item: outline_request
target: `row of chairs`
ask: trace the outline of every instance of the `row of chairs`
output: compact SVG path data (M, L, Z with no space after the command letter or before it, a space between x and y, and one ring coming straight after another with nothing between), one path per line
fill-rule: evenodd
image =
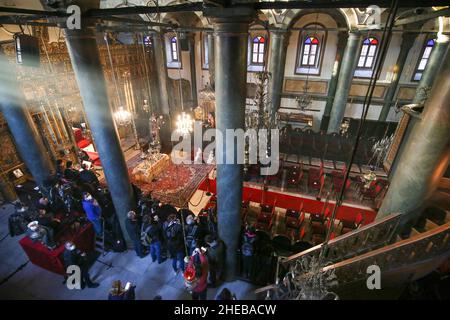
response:
M329 231L331 224L331 217L332 211L327 207L323 213L310 213L308 220L305 213L303 201L297 209L290 208L286 209L286 213L284 219L284 233L277 233L272 236L272 230L275 222L276 214L276 200L273 205L267 204L260 204L260 210L256 218L255 227L259 235L265 239L273 241L275 247L279 247L287 252L287 248L292 247L294 252L299 252L302 247L304 251L307 246L319 244L324 241L328 229ZM358 213L355 217L353 221L342 220L338 223L341 225L329 236L332 240L337 234L336 230L340 230L340 234L344 234L360 227L364 221L362 213ZM246 224L250 209L250 200L243 200L241 206L241 216L243 224ZM217 205L217 198L213 195L204 210L212 208L215 210Z
M355 144L355 137L343 137L336 133L328 134L323 132L317 133L309 129L305 131L291 129L286 127L281 130L280 141L280 152L283 153L313 158L325 159L333 161L347 162ZM369 162L372 156L372 148L378 138L372 137L370 138L361 138L359 143L354 162L361 165Z

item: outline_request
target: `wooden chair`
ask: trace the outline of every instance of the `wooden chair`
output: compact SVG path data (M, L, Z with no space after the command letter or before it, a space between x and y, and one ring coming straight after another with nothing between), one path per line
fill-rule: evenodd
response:
M364 221L364 217L362 213L360 212L356 215L354 220L350 222L345 220L342 220L340 223L342 227L341 235L342 234L344 234L354 230L360 227Z
M256 229L269 231L271 230L274 218L275 210L275 206L261 204L261 210L259 214L258 215L256 223Z
M292 229L299 230L302 225L304 221L305 215L303 211L300 211L297 217L287 217L286 220L285 224L286 228L290 228Z
M298 188L300 184L303 177L303 165L302 162L299 166L295 166L291 167L288 169L287 180L287 186Z
M308 189L311 190L321 190L323 186L324 182L324 175L323 164L322 162L319 169L314 168L310 168L308 171Z

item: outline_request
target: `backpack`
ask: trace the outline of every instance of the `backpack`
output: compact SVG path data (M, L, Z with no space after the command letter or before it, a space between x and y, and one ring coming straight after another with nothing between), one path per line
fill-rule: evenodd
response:
M146 230L141 229L141 241L142 245L146 246L146 247L150 246L151 242L152 242L152 238L149 233L149 231L151 227L151 225L144 229Z
M193 228L188 228L188 233L186 235L186 242L191 245L193 245L196 243L194 242L197 235L198 227L196 224L191 227Z
M168 240L174 240L177 236L178 232L178 228L175 226L179 225L177 223L173 223L168 227L167 228L165 233Z

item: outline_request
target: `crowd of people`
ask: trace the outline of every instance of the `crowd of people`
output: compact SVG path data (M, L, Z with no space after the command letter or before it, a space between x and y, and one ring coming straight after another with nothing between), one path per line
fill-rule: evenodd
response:
M138 257L143 258L149 255L152 261L160 264L170 258L174 275L182 273L185 279L189 270L193 268L197 270L195 277L195 284L190 287L193 299L206 299L207 287L216 287L219 281L223 280L225 255L225 247L222 240L218 236L214 212L205 210L197 216L188 209L177 209L170 205L161 203L157 200L150 197L141 197L139 201L138 210L128 212L126 223L126 230Z
M195 300L207 299L207 288L216 288L225 277L225 245L218 235L216 212L212 209L202 210L197 216L187 208L178 209L168 204L163 204L149 195L143 195L137 187L133 186L137 201L135 210L128 212L124 229L132 243L137 256L141 258L150 256L152 262L160 264L169 259L175 276L182 272L187 288ZM96 173L83 165L77 170L71 161L64 162L58 159L56 176L48 186L48 192L37 201L39 214L36 220L29 224L27 234L31 238L45 243L50 249L54 249L57 244L55 237L65 220L74 215L92 223L95 233L101 236L106 229L111 230L111 226L114 222L118 225L111 198L107 190L101 187ZM253 282L257 278L256 265L263 262L258 260L261 251L254 227L246 225L242 233L240 251L243 277ZM89 277L86 254L78 250L73 242L66 242L63 256L65 265L78 264L82 272L82 287L98 287ZM119 294L122 290L119 283L115 283L111 296L116 299L127 295ZM224 299L234 296L228 290L218 295Z
M80 222L84 217L81 213L83 213L83 208L87 209L87 199L89 199L90 191L98 192L99 183L96 175L85 167L78 171L72 168L72 161L67 161L65 169L63 169L61 160L57 160L57 174L45 183L46 192L40 192L40 197L35 205L37 214L33 218L27 225L26 233L34 242L39 241L45 245L50 249L54 249L57 245L56 235L66 226L71 223L78 217ZM97 226L95 218L91 211L85 210L88 220L94 224L94 228ZM92 201L93 209L96 208L96 212L101 211L99 204ZM24 204L19 204L20 209L25 208Z

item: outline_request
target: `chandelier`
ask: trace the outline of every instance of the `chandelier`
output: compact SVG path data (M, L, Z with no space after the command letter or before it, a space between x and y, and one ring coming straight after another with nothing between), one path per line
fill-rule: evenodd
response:
M126 109L125 111L123 107L119 107L119 108L114 114L114 118L118 126L125 126L130 124L132 120L132 114L128 111Z
M339 282L334 269L324 270L324 265L330 265L330 263L321 263L320 257L312 256L304 256L291 263L288 271L279 283L277 280L272 296L268 290L266 299L281 300L327 300L331 299L335 300L339 299L338 295L333 291L337 286Z
M189 134L193 129L193 121L190 116L190 115L184 112L184 111L179 115L178 115L176 124L177 130L176 130L179 134L184 136Z

